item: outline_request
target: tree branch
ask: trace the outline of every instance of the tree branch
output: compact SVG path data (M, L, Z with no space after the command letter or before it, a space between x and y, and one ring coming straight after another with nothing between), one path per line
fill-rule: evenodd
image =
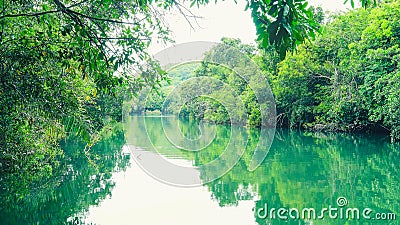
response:
M90 16L80 13L79 12L68 9L66 9L67 14L68 13L72 13L83 17L92 20L102 21L106 22L122 24L133 25L138 25L138 23L136 23L124 21L115 20L103 18L99 18Z
M148 41L152 39L148 38L143 38L127 37L99 37L96 39L103 40L133 40Z
M48 14L60 12L60 10L51 10L49 11L40 12L34 13L29 13L15 14L11 14L0 16L0 19L8 18L23 17L31 17L43 15Z
M67 8L72 8L80 5L88 1L89 0L83 0L79 2L66 7Z

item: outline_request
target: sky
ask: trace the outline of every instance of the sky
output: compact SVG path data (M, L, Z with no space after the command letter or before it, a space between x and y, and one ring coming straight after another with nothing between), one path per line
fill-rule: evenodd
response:
M226 1L218 1L217 4L211 3L205 6L198 8L195 6L191 8L188 6L193 14L200 17L197 21L192 20L193 29L190 25L178 11L174 11L165 15L165 20L169 26L172 32L172 39L175 40L175 44L184 43L194 41L206 41L219 42L222 37L239 38L241 39L243 43L255 43L256 35L255 25L254 25L249 11L244 11L245 7L245 1L239 0L236 5L233 0L228 0ZM350 8L349 4L345 5L343 4L344 0L309 0L310 5L320 6L325 10L333 12ZM150 52L154 54L168 47L173 46L173 44L164 45L153 43L150 48Z

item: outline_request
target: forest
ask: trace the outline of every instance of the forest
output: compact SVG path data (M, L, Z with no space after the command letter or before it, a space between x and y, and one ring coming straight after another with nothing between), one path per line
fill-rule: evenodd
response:
M1 0L0 8L0 191L12 193L6 182L31 187L34 180L46 180L58 170L67 170L64 161L78 158L94 164L101 155L94 146L103 139L109 137L121 121L123 101L128 93L139 97L143 88L154 90L153 99L137 111L162 110L163 99L170 90L165 83L178 83L191 77L213 77L233 87L245 106L246 111L238 111L235 122L242 125L257 127L261 126L261 107L242 80L235 78L234 72L205 61L188 69L177 69L175 77L170 77L149 54L148 47L157 40L166 43L172 43L170 32L160 16L164 12L172 9L185 10L181 2L173 0L116 0L82 1L62 0ZM257 46L242 44L240 40L227 38L205 57L211 58L223 54L231 48L237 48L259 65L270 85L275 98L278 125L284 127L332 131L362 131L381 130L390 133L393 141L400 139L400 74L398 70L400 55L400 1L359 1L362 7L345 13L326 15L319 9L311 7L303 0L270 0L264 1L248 0L246 10L250 10L257 30ZM199 98L182 108L178 115L224 124L232 122L223 106L211 99ZM79 137L79 151L71 153L62 148L62 143ZM192 0L192 7L206 6L209 0ZM177 109L171 102L166 113L176 113ZM23 198L25 193L19 189L15 198Z
M220 124L239 123L253 127L262 127L261 120L260 107L253 92L245 80L237 76L235 72L220 65L209 63L209 59L223 55L228 57L232 48L238 49L258 64L271 87L276 102L278 126L322 131L347 132L389 132L393 140L400 139L399 78L398 66L399 60L400 9L398 2L371 9L360 9L341 14L325 15L319 10L319 18L322 25L320 34L312 41L300 44L294 52L287 54L285 60L280 60L279 54L272 48L265 48L242 44L239 39L222 38L220 45L209 51L201 63L185 65L168 73L174 81L162 89L161 93L153 93L145 104L142 98L137 103L139 112L145 110L176 114L182 117L200 119ZM164 101L171 91L170 85L177 85L184 80L202 76L214 78L232 87L245 105L246 111L229 112L218 100L228 95L228 91L213 91L213 98L199 97L180 107L178 99L165 105ZM199 83L192 82L182 89L180 95L192 95ZM246 121L232 121L232 114L244 114L236 117L247 115ZM218 82L208 81L210 89L217 89ZM246 69L246 63L242 63L242 69Z

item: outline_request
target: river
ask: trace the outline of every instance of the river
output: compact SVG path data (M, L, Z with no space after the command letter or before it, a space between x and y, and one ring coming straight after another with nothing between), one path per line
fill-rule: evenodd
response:
M271 135L260 130L209 124L199 124L195 121L179 120L173 117L134 117L125 120L124 131L116 132L114 136L91 149L95 154L84 158L76 152L79 142L66 142L63 146L65 152L64 171L59 171L57 178L48 178L30 190L30 194L16 202L4 200L0 224L104 224L108 225L127 224L150 225L163 224L178 225L213 224L217 225L278 224L399 224L395 217L400 215L400 183L399 174L400 146L389 142L391 138L381 135L351 134L329 134L277 129L270 144L262 135ZM149 165L143 162L157 156L172 164L188 168L188 175L180 170L171 170L161 165ZM253 171L249 171L257 145L266 153L265 160ZM166 169L153 170L151 166Z

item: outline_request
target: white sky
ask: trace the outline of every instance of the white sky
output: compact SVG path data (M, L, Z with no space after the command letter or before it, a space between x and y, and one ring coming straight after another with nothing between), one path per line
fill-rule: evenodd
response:
M256 38L256 31L249 11L244 11L246 1L238 0L238 4L235 4L233 0L222 1L218 0L217 4L211 3L205 6L188 8L197 16L203 17L197 20L198 24L191 20L195 30L193 30L183 16L178 13L180 12L173 12L165 16L165 18L172 32L172 37L177 45L178 44L193 41L208 41L219 42L222 37L240 38L245 43L253 43ZM343 4L344 0L309 0L310 4L316 6L321 6L324 10L331 11L345 10L351 7ZM155 43L154 42L150 48L150 52L154 54L173 44L165 46ZM209 2L214 2L213 0Z

